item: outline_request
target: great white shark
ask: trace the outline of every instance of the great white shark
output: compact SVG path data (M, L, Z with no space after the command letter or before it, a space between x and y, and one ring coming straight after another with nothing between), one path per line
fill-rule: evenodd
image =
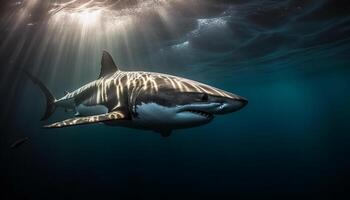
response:
M58 128L86 124L102 123L113 126L122 126L132 128L148 130L152 130L159 133L165 137L169 136L172 130L194 127L206 124L212 121L215 115L225 114L237 111L242 108L248 103L247 99L235 94L192 80L171 75L159 73L139 71L122 71L116 65L112 57L106 50L102 54L100 75L98 79L86 84L72 92L67 92L63 97L56 99L43 83L27 71L24 71L32 81L37 84L46 97L46 110L42 120L48 119L54 112L57 107L61 107L67 110L75 110L75 116L71 118L44 126L46 128Z

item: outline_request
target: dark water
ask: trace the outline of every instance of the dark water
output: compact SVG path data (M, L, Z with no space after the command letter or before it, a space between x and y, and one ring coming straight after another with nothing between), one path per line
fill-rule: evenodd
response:
M102 6L111 5L107 13L100 13L77 11L76 4L60 8L54 12L81 13L76 15L65 14L59 18L47 11L58 8L52 5L55 1L36 2L37 1L9 1L1 7L0 53L1 75L1 153L0 161L1 199L151 199L155 198L172 199L212 199L283 198L335 199L348 197L350 172L350 67L350 27L349 4L345 1L185 1L130 1L117 4L113 1L106 1ZM202 127L175 131L168 139L151 132L99 125L93 125L51 130L41 129L42 125L72 116L59 109L49 121L43 122L38 121L44 112L45 100L38 88L14 69L25 68L40 78L58 97L98 77L100 57L103 49L110 51L121 69L164 72L200 81L246 97L250 102L245 108L232 114L216 117L214 121ZM26 137L30 139L15 149L9 148L15 140ZM88 4L87 8L100 8L101 4ZM81 4L88 1L77 1Z

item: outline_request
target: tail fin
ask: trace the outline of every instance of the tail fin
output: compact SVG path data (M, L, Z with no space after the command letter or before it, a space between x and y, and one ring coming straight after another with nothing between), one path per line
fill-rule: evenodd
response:
M47 119L52 115L56 108L55 101L56 100L55 98L49 90L39 79L35 77L27 71L23 70L20 70L25 73L28 77L34 84L38 85L41 90L44 94L46 98L46 110L43 117L41 119L42 121Z

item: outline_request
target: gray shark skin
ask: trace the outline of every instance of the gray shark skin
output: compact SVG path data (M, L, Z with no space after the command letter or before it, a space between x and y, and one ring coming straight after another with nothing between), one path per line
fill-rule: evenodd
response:
M248 102L245 98L226 91L221 90L199 82L175 76L158 73L138 71L122 71L118 69L109 53L103 50L101 65L101 70L99 78L71 92L67 92L62 98L56 99L46 87L43 83L26 71L25 74L42 90L46 97L47 104L46 111L42 119L44 120L51 116L57 107L75 111L75 117L44 126L46 128L59 128L83 124L102 123L112 126L122 126L132 128L148 130L152 130L159 133L164 137L169 136L172 130L200 126L208 123L214 119L215 115L225 114L237 111L245 106Z

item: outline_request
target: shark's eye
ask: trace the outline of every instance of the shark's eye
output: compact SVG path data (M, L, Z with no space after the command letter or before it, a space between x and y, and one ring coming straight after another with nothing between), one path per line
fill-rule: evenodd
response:
M208 94L203 94L201 98L202 101L208 101Z

